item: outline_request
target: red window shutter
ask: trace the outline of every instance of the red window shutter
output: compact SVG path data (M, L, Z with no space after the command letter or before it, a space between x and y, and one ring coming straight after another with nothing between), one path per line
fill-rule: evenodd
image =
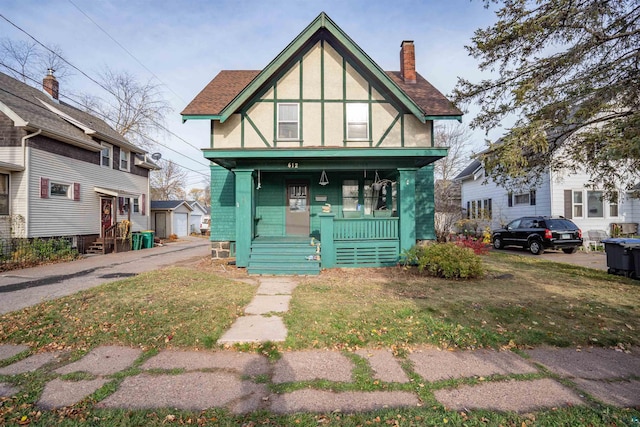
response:
M80 199L80 183L74 183L73 186L73 200L75 201L79 201Z
M141 211L141 215L144 216L146 211L146 194L142 193L144 194L141 194L141 205L140 209Z
M49 179L45 178L41 178L40 183L40 193L41 191L40 197L43 198L48 198L49 196Z

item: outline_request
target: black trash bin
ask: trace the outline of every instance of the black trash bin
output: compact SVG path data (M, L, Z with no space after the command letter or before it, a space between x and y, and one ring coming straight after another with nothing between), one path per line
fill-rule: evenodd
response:
M634 238L611 238L602 240L605 245L605 249L607 260L608 273L626 276L626 277L635 277L639 274L636 273L636 267L634 260L633 249L640 249L640 239Z

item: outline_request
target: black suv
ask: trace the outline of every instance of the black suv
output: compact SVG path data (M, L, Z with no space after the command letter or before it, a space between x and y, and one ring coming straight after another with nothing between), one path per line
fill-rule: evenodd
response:
M543 253L545 249L559 249L568 254L575 253L579 247L583 244L582 233L580 229L571 221L562 217L553 217L534 216L530 217L523 217L512 221L503 229L499 229L492 232L492 239L494 248L501 249L506 246L514 245L529 249L532 254L539 255Z

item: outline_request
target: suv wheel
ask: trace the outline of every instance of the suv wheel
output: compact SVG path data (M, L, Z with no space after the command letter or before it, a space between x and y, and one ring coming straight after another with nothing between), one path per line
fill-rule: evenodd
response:
M573 254L577 252L578 248L579 247L573 247L569 248L563 248L562 251L567 254Z
M495 236L493 240L493 245L495 249L500 249L504 248L504 244L502 240L499 236Z
M530 242L529 247L530 252L535 255L541 255L544 251L542 244L543 243L536 239Z

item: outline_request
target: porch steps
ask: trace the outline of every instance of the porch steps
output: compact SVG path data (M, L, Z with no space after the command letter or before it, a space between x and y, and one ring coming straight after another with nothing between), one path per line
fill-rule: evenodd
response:
M248 274L267 275L318 275L320 272L320 260L309 260L308 258L316 255L316 247L310 245L310 239L306 238L274 238L272 239L257 239L252 242L251 251L247 268Z
M86 249L86 253L89 254L103 254L103 249L104 243L102 238L100 238L95 241Z

